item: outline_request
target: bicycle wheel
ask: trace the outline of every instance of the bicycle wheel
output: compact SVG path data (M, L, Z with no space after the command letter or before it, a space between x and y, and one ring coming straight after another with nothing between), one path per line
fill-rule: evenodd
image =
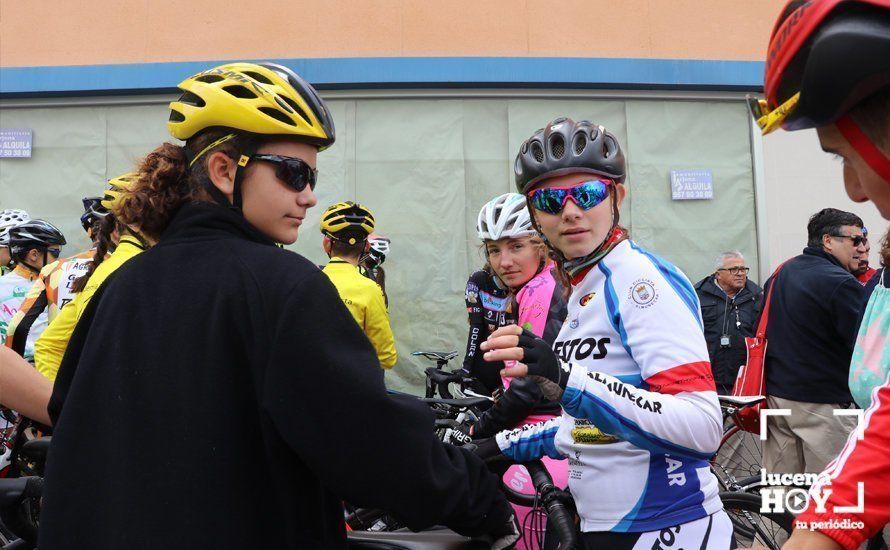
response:
M790 535L793 528L794 516L789 513L766 513L760 512L761 504L761 497L750 493L734 492L722 492L719 496L733 525L736 544L741 548L745 548L755 545L761 545L774 550L779 550Z
M737 425L731 425L724 434L719 447L712 460L715 466L721 471L737 479L745 478L751 476L760 475L761 469L762 445L758 436L749 432L742 430Z

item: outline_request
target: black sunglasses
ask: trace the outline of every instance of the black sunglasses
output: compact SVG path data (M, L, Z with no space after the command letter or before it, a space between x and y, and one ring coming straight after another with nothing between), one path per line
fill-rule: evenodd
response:
M290 187L299 192L304 190L307 185L314 191L317 181L317 170L313 168L303 160L298 158L271 154L257 154L250 158L272 163L276 165L276 175L279 179Z
M851 239L852 243L853 243L854 247L858 247L868 242L868 240L866 236L857 235L853 236L840 234L831 234L832 237L839 238L846 238Z

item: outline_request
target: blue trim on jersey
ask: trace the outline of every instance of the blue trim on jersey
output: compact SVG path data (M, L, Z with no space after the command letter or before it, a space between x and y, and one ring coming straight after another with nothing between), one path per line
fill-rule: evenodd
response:
M522 462L541 458L545 454L552 458L565 458L555 447L555 437L559 427L559 425L534 434L526 438L521 438L515 443L508 438L510 444L508 448L501 453L517 462Z
M605 300L607 308L608 316L614 330L619 334L623 348L625 349L629 357L636 363L633 358L633 354L627 340L627 335L619 309L619 301L612 282L612 272L605 264L603 259L597 265L600 270L605 276L604 288L605 292Z
M644 249L629 241L631 248L648 258L667 281L685 304L692 314L701 329L703 329L703 324L700 315L700 307L698 297L693 287L686 277L679 272L676 267Z
M575 418L581 418L592 421L600 430L625 440L642 449L659 454L674 454L704 460L710 459L714 453L704 453L675 444L646 431L633 421L621 415L609 404L593 394L574 387L568 386L561 402L565 411Z
M613 376L622 382L626 384L631 385L635 387L644 389L648 391L649 385L643 381L642 376L638 374L632 374L630 375L619 375Z
M672 526L696 520L709 515L704 506L704 496L697 468L708 467L706 462L698 460L679 460L683 465L668 473L668 458L674 458L661 454L651 454L646 485L637 503L611 531L620 532L645 532ZM683 485L670 485L670 474L686 476Z

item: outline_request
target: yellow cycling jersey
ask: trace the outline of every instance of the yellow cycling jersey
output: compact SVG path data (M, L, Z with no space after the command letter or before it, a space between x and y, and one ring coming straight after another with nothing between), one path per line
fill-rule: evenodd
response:
M94 294L104 281L117 269L127 261L146 249L137 239L123 235L114 252L96 268L84 288L73 300L70 304L63 308L42 334L35 344L34 360L36 369L43 375L54 381L72 333L80 317Z
M388 369L396 364L397 354L382 290L376 283L361 274L356 266L338 257L333 257L323 269L334 285L343 301L376 350L381 368Z

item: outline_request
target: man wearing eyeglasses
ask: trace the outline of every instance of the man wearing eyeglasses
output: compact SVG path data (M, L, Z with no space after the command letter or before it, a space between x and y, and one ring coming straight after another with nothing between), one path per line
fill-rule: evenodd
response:
M827 207L811 217L808 224L808 243L802 254L789 260L766 284L766 292L774 285L767 329L768 343L765 360L767 403L770 409L790 409L792 415L772 417L768 425L768 436L764 444L764 468L771 473L819 473L841 451L848 435L856 426L857 416L835 416L833 410L855 408L848 384L849 367L859 323L860 310L865 299L864 289L852 274L865 252L862 220L855 214Z
M730 394L741 365L745 363L747 351L744 338L753 335L760 308L762 289L746 277L750 269L746 264L743 255L737 251L729 251L719 255L715 262L715 272L694 285L700 301L704 332L718 394Z

